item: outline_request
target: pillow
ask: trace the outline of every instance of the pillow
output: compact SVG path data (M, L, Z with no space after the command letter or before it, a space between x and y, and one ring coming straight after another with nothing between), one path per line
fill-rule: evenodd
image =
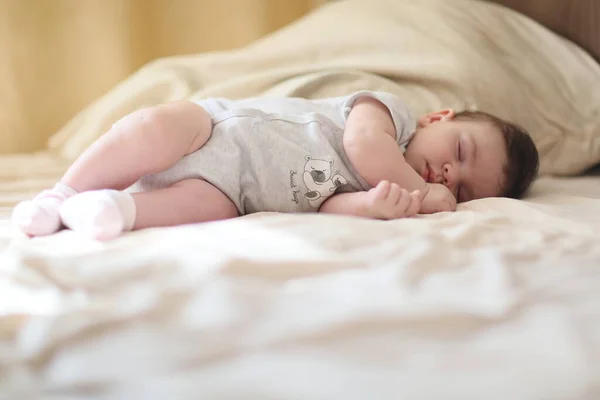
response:
M84 111L51 141L51 146L72 157L113 122L115 118L140 106L181 97L198 98L212 96L236 98L261 95L316 98L341 95L360 90L390 91L401 96L415 115L447 107L484 110L524 126L532 135L541 155L541 173L566 175L577 174L600 161L600 90L591 90L600 80L600 66L582 49L530 19L502 6L477 0L345 0L327 4L294 23L242 49L227 52L166 59L152 63Z
M530 17L560 35L576 43L591 54L596 60L600 62L600 8L597 0L486 0L499 3Z

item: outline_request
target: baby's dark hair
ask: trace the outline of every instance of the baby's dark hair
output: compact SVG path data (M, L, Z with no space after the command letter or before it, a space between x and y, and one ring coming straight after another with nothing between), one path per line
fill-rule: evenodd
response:
M501 195L503 197L519 199L523 197L530 187L537 175L539 167L539 154L534 142L528 132L523 128L517 125L503 120L485 112L479 111L463 111L455 114L455 119L487 122L498 129L502 134L506 146L507 162L504 168L506 180Z

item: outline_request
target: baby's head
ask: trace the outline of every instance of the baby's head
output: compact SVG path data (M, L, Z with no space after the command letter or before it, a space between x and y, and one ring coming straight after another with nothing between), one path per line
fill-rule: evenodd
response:
M455 194L458 203L486 197L500 197L521 198L529 188L537 174L539 163L539 154L533 141L525 130L515 125L483 112L467 111L456 113L449 108L438 112L427 114L419 118L416 132L406 148L405 157L407 161L427 182L444 184Z

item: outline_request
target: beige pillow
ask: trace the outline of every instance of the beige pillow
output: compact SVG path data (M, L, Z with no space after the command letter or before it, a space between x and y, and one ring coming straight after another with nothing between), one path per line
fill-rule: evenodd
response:
M151 64L83 112L50 142L66 156L75 156L119 116L140 106L181 97L219 96L236 98L258 95L302 96L312 98L338 95L361 89L386 90L401 95L416 115L444 107L481 109L521 124L530 130L540 151L543 173L576 174L600 161L600 90L592 88L600 82L600 66L580 48L520 14L495 4L473 0L343 0L326 5L299 21L239 51L167 59Z

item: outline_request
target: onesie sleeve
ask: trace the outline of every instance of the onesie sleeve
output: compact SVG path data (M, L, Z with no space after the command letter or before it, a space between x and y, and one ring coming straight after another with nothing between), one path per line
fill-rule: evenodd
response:
M404 150L416 130L416 121L404 103L398 96L385 92L360 91L345 98L342 105L343 120L346 121L356 100L362 97L369 97L378 100L387 107L392 117L396 132L396 140L398 144Z

